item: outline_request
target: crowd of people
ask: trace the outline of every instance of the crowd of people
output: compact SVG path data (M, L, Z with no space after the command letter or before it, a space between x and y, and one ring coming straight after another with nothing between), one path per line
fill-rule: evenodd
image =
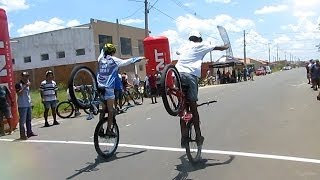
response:
M310 60L307 64L306 62L306 66L305 66L307 73L308 84L311 84L311 88L315 91L317 91L320 86L320 65L319 60ZM319 94L317 96L317 100L320 100L320 91Z

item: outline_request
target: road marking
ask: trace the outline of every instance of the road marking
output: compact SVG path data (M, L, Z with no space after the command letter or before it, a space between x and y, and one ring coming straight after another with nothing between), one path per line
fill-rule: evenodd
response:
M266 154L252 153L241 152L233 151L211 150L203 149L201 153L212 154L233 155L238 156L251 157L267 159L281 160L290 161L302 162L320 164L320 160L319 159L315 159L296 157L289 156L273 155ZM12 139L0 139L0 142L8 142L29 143L42 143L63 144L70 144L87 145L91 145L95 144L93 142L75 141L65 141L43 140L27 140L23 141ZM141 145L125 144L121 144L117 145L120 147L131 148L140 149L157 150L162 151L181 152L185 152L185 149L179 148L166 147L156 146ZM106 143L101 143L101 145L109 145Z
M303 83L299 84L292 85L290 86L297 87L298 87L306 84L307 83Z

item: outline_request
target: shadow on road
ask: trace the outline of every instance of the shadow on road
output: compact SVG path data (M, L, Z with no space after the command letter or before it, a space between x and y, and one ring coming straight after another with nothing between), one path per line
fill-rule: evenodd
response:
M77 171L76 173L66 178L67 179L72 179L78 176L83 173L88 172L97 171L100 169L96 167L102 163L110 162L112 161L121 159L140 154L147 151L148 150L141 150L143 151L133 152L116 152L115 155L111 157L107 160L103 159L102 157L98 156L97 157L94 162L89 162L85 164L89 164L87 166L78 170L74 170ZM125 155L120 155L123 154Z
M231 163L235 157L230 155L228 159L226 161L222 162L210 162L213 161L220 161L217 159L203 159L199 162L195 164L192 164L187 160L186 155L184 155L179 158L181 160L181 164L180 165L176 165L176 170L179 171L178 175L171 180L190 180L192 179L188 179L189 173L195 171L202 169L204 169L208 167L220 165L223 165Z

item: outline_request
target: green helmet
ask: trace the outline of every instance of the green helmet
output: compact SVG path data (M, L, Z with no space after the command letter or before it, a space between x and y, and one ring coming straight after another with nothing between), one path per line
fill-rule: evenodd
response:
M110 43L106 43L103 48L104 50L105 55L113 55L116 51L116 49L114 45Z

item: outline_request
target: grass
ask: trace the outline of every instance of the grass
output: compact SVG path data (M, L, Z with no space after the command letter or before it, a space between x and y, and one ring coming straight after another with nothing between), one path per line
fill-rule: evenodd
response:
M30 93L32 101L33 106L32 113L32 117L35 118L42 118L43 116L44 108L43 104L41 100L40 91L38 90L32 90ZM67 89L65 85L63 84L58 84L58 98L59 102L66 100L67 100L67 95L66 91ZM51 109L49 112L49 116L51 116Z

